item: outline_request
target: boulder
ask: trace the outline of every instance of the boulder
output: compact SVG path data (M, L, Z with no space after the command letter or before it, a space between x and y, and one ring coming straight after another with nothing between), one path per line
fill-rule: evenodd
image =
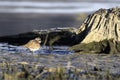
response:
M115 7L117 8L105 9L100 9L92 14L89 15L85 20L80 27L76 32L77 36L75 37L79 40L79 44L77 44L71 47L70 49L77 51L85 52L90 53L90 52L95 53L119 53L120 51L120 8L119 8Z

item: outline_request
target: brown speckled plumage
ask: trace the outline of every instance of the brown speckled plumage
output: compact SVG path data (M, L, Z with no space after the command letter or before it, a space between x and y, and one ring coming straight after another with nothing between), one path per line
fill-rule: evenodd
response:
M41 40L40 38L36 38L32 40L31 40L26 44L23 46L25 47L29 49L29 50L33 52L39 50L40 46Z

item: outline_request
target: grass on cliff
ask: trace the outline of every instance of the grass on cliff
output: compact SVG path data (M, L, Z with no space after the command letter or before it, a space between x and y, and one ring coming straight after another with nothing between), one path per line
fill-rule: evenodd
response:
M111 39L112 40L105 40L98 42L82 43L80 43L76 45L69 48L71 50L75 50L76 52L87 53L109 53L107 54L111 53L109 54L119 53L120 51L120 42L115 42Z

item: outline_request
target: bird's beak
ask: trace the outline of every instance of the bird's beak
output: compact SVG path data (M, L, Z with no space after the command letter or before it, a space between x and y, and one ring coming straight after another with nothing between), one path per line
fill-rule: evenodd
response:
M40 44L42 41L39 41Z

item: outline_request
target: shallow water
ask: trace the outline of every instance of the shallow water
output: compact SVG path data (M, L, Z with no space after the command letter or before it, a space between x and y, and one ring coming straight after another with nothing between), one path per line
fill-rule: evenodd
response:
M60 55L68 54L72 54L75 52L73 51L68 50L69 47L67 46L53 46L53 50L51 50L49 46L41 46L41 48L33 53L36 54L62 54ZM2 52L15 53L22 53L31 54L31 52L26 48L22 46L18 46L10 45L6 43L0 43L0 51Z

